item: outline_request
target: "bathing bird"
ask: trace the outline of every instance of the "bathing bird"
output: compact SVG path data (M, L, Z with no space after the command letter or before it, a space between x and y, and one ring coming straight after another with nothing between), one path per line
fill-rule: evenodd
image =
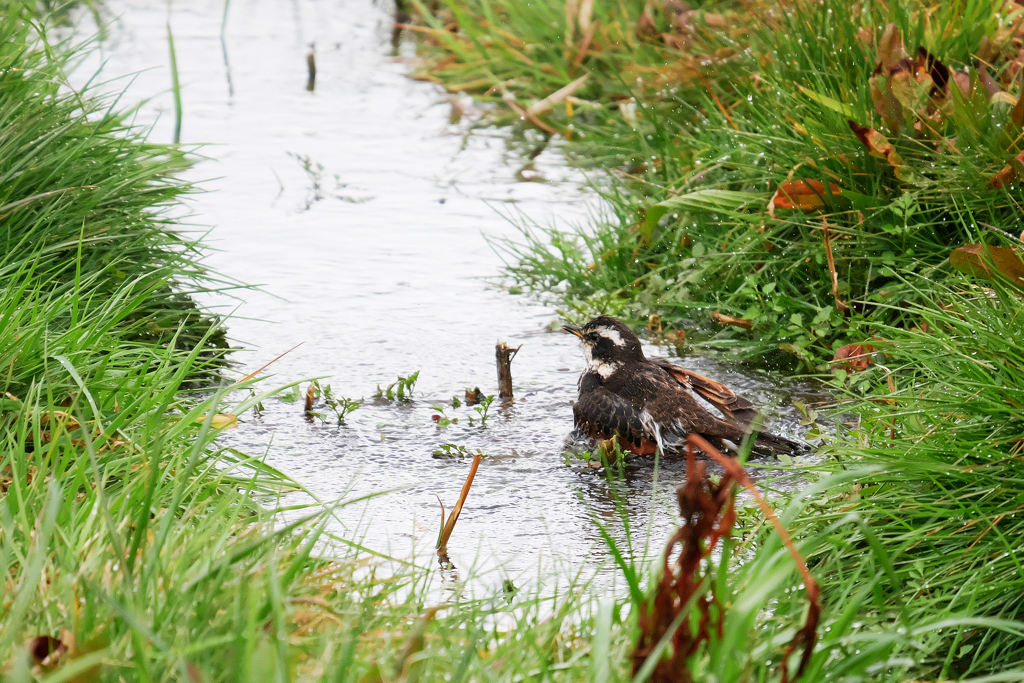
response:
M615 318L601 315L583 326L563 325L563 330L581 339L586 366L579 380L579 396L573 408L576 428L591 438L602 440L617 437L622 447L636 454L654 454L660 437L664 451L669 454L681 453L687 436L692 433L700 434L715 448L737 450L758 414L752 403L736 395L725 385L677 366L665 359L648 359L643 352L638 338L630 328ZM762 431L756 436L754 450L793 454L805 451L805 447L793 441ZM691 392L695 393L719 410L725 418L718 418L702 406Z

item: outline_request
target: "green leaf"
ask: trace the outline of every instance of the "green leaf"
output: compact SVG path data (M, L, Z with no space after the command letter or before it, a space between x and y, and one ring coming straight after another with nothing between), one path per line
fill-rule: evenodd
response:
M721 213L751 221L752 215L738 213L741 209L751 204L760 204L768 199L768 194L712 189L706 189L669 198L648 209L642 232L645 239L649 239L661 218L670 211L688 211Z
M840 191L841 195L850 201L855 209L862 211L873 211L884 207L884 203L876 196L862 194L851 190L841 189Z
M817 103L827 108L840 114L848 119L856 118L855 112L852 106L842 103L837 100L813 91L796 83L798 89L806 96Z

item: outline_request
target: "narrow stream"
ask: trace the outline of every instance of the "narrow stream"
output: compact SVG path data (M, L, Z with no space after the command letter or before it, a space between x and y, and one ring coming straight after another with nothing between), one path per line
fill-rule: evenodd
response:
M259 418L250 413L221 442L260 455L326 500L392 491L368 501L340 508L337 532L380 552L402 557L431 552L440 514L436 495L451 509L468 471L470 459L433 455L446 442L487 453L449 547L454 562L527 583L552 571L575 573L609 565L609 555L595 520L608 524L613 537L625 541L608 483L601 472L563 457L582 358L575 337L547 331L558 317L552 308L487 285L503 264L486 239L516 235L516 228L502 216L520 212L538 222L566 227L600 209L599 200L553 150L537 158L537 171L547 182L520 182L515 175L522 163L506 150L506 132L488 129L467 135L466 123L450 124L451 106L435 85L406 78L415 56L411 44L391 55L391 17L367 0L234 0L229 7L224 43L221 38L222 3L176 0L172 3L108 0L103 11L113 22L99 50L77 73L80 79L101 65L111 93L127 86L122 104L148 99L137 114L138 123L153 126L153 140L170 142L174 125L166 25L173 31L183 99L182 143L210 143L200 151L210 159L187 173L207 191L190 201L197 230L210 226L211 268L263 289L243 292L229 329L242 370L252 370L301 343L268 369L267 387L322 376L337 395L367 401L341 425L305 421L300 404L271 398ZM676 522L673 493L684 468L670 462L656 475L648 462L629 466L623 491L638 550L649 532L656 553ZM512 407L493 406L484 426L470 407L446 410L458 423L439 429L431 407L478 385L486 394L497 393L493 346L498 339L523 347L512 367L518 399ZM678 361L731 385L757 404L779 404L782 415L773 428L791 435L800 433L788 396L801 388L764 375L744 376L736 368L697 357ZM377 404L371 399L377 388L419 370L412 403ZM316 90L306 91L306 56L315 43Z

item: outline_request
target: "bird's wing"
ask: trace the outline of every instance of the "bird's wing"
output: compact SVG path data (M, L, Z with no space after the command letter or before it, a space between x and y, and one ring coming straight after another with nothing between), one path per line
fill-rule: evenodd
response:
M731 389L720 383L691 371L675 365L666 359L652 359L654 363L663 369L679 382L694 391L739 425L745 429L757 417L758 413L751 402L735 394Z
M670 434L684 438L690 433L722 436L732 439L736 434L742 439L743 429L737 425L721 420L708 411L690 392L686 387L673 383L646 400L643 408L661 428L663 438Z
M601 386L589 391L581 392L574 409L577 427L592 437L606 437L611 434L617 434L624 440L638 445L643 441L653 441L655 437L649 417L645 416L642 410L628 400L613 393Z
M722 438L739 445L747 435L752 420L758 415L749 402L735 395L723 385L665 362L656 364L671 375L676 381L683 383L685 379L696 392L720 409L729 419L721 420L706 410L683 385L675 391L663 391L645 404L645 409L658 424L662 425L662 438L670 442L675 434L684 438L689 433L701 434L719 448ZM806 446L766 431L760 431L755 441L755 449L794 454L806 451Z

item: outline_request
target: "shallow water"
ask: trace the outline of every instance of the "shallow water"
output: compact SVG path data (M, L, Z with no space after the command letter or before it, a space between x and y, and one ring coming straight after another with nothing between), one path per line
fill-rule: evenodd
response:
M110 0L105 11L117 19L85 72L102 58L105 79L136 73L123 102L150 98L139 111L138 122L154 126L153 140L170 141L174 124L166 24L172 26L182 86L182 143L212 143L201 151L211 159L187 173L210 191L191 200L197 224L210 225L211 268L264 289L244 292L230 326L242 372L252 371L297 344L303 344L272 365L266 387L321 376L339 396L368 399L342 426L305 421L300 404L270 398L260 418L246 413L239 429L224 433L222 443L265 457L325 500L393 491L339 510L336 531L377 551L407 558L414 549L429 553L438 530L438 497L451 509L471 461L432 455L445 442L487 453L449 546L454 564L498 568L498 574L529 579L554 568L573 573L609 563L597 522L606 523L615 539L626 541L604 474L563 456L582 357L574 337L546 331L557 316L553 308L491 288L484 279L500 273L501 261L486 239L517 234L501 213L521 212L540 223L567 226L599 208L598 199L552 150L539 156L536 167L547 183L517 181L518 160L507 152L505 132L483 131L466 136L466 127L449 123L450 105L436 85L407 79L412 46L403 45L401 59L390 55L391 19L365 0L232 1L223 46L219 37L223 4L204 2L153 3ZM656 474L649 461L629 466L623 492L638 550L647 537L658 550L676 523L673 491L684 469L670 462ZM470 407L446 410L459 423L439 429L430 407L478 385L487 394L497 393L493 346L498 339L523 347L512 366L517 399L509 408L495 403L484 426ZM799 432L788 393L807 389L763 375L745 376L736 368L696 357L678 362L731 385L756 403L781 405L774 429L792 435ZM413 402L378 405L371 399L377 387L415 371L420 371ZM314 92L305 90L308 44L316 43L317 78Z

